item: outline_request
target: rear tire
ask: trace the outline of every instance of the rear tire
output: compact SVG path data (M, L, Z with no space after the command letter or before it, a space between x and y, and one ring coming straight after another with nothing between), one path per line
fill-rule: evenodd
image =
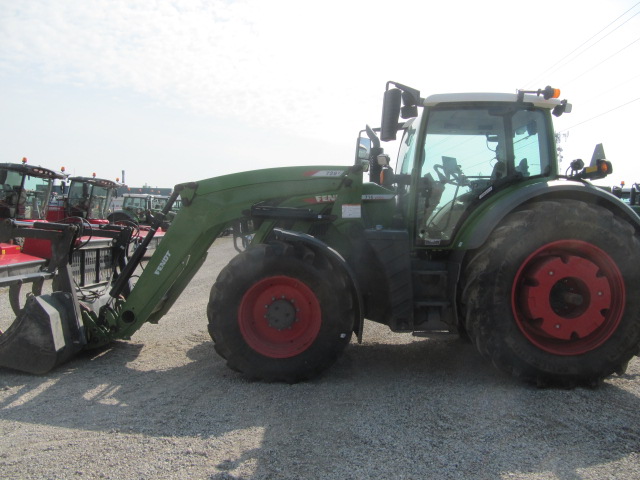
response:
M502 370L542 386L551 385L569 387L581 384L593 385L615 372L623 372L629 360L637 353L640 342L640 300L637 294L640 284L640 242L631 225L602 207L573 200L566 200L561 202L545 201L528 205L525 209L510 214L466 263L462 296L467 331L480 352Z
M236 256L221 272L212 288L208 307L209 331L218 353L226 360L229 367L251 378L292 383L314 377L330 366L349 343L353 329L355 313L345 276L322 255L317 255L305 246L275 242L255 246Z

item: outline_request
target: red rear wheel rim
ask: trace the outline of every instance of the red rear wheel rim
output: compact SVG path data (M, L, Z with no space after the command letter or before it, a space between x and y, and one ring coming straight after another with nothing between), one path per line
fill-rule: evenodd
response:
M317 337L321 326L321 310L319 301L313 291L298 279L286 276L273 276L258 281L244 294L239 307L238 321L241 333L244 339L251 348L262 355L273 358L287 358L295 356L307 350Z
M595 349L607 341L616 330L622 318L625 302L625 287L623 278L616 264L607 253L592 244L576 240L562 240L547 244L534 252L523 262L516 275L512 290L512 308L517 325L526 338L540 349L556 355L580 355Z

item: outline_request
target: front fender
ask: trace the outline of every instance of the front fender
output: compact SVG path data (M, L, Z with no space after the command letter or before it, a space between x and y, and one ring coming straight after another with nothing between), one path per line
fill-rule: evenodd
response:
M508 187L495 193L471 213L458 233L453 243L454 250L468 250L480 247L505 216L528 202L543 200L553 200L574 199L601 205L631 223L637 231L640 231L640 217L627 205L613 195L590 184L569 180L556 180L552 181L531 183L525 186L519 185Z
M279 229L274 229L271 238L276 240L289 242L294 241L303 243L315 252L326 256L331 263L336 267L340 269L346 274L350 281L351 287L351 293L355 301L357 308L356 324L354 330L357 336L358 342L361 343L362 339L364 320L364 309L361 291L357 279L356 274L340 253L335 250L320 240L310 235L304 233Z

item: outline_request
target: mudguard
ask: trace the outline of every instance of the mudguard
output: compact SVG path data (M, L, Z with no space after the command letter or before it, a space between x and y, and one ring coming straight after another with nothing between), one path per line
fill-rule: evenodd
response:
M323 242L312 236L304 233L279 229L273 229L273 237L275 240L303 242L312 249L324 253L331 262L346 273L351 283L351 292L354 298L357 309L357 316L354 331L357 337L358 343L362 343L362 338L364 322L364 308L362 300L362 296L356 276L352 269L343 257L335 250Z
M468 250L480 247L505 216L527 202L545 199L574 199L589 202L596 202L631 223L636 230L640 231L640 217L628 206L613 195L590 184L582 182L567 180L557 180L553 181L532 183L523 187L496 192L495 200L486 202L468 217L463 228L459 231L453 244L454 249Z

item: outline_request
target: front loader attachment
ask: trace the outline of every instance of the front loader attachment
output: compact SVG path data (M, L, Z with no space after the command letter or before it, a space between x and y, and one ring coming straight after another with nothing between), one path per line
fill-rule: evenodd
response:
M0 331L0 366L35 374L43 374L68 360L87 345L89 336L82 319L82 311L90 309L88 305L81 307L78 293L81 288L73 273L70 258L80 242L80 228L77 224L41 223L25 224L10 219L0 222L0 242L14 241L18 238L37 239L50 243L50 258L45 259L44 265L40 271L0 278L0 287L8 287L11 306L16 314L15 318L5 331ZM110 226L106 229L95 230L94 236L114 238L112 268L115 274L117 266L122 266L124 261L120 257L126 254L126 244L131 238L130 227ZM19 305L20 288L26 283L34 283L35 287L26 297L23 308ZM51 293L41 294L43 280L50 280ZM128 285L124 284L123 291L128 293ZM90 290L87 294L99 294Z
M25 305L9 328L0 335L0 366L35 374L43 374L66 361L81 349L86 343L83 326L78 323L72 294L65 292L56 292L39 296L28 296Z

